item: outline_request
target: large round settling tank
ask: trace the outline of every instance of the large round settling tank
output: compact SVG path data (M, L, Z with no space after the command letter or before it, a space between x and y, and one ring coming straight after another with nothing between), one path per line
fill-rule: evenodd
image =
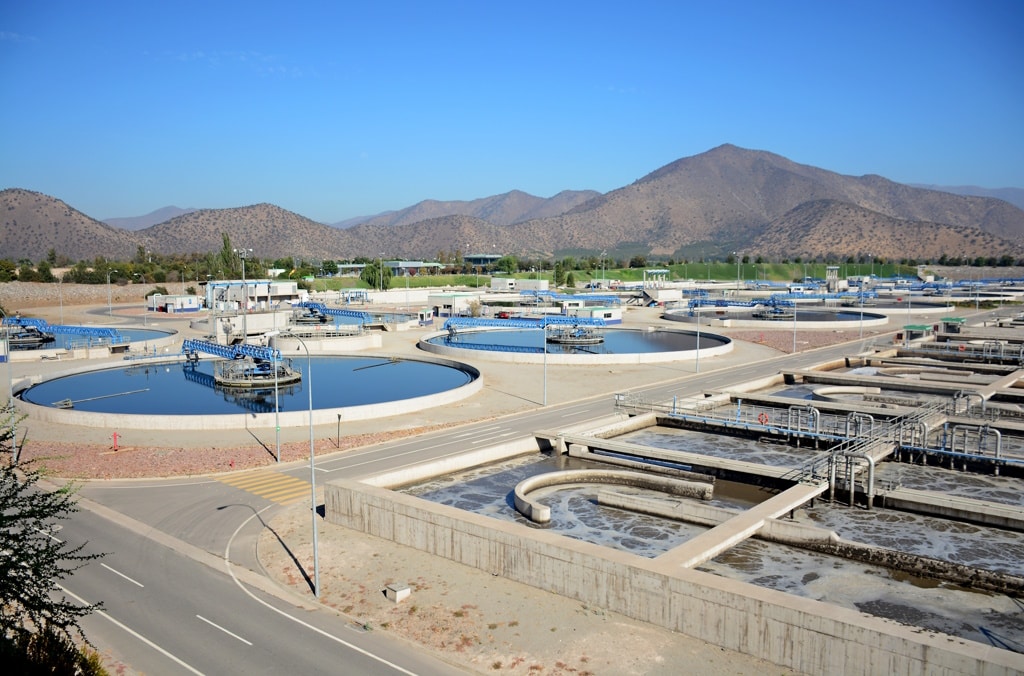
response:
M203 420L215 427L271 426L278 416L300 417L308 422L310 369L315 423L386 416L428 408L464 398L480 390L479 372L470 366L442 359L414 359L356 356L318 357L289 359L290 367L302 375L299 382L248 388L226 387L216 379L215 360L202 360L194 364L183 360L149 361L126 367L73 373L42 382L20 393L20 399L38 407L31 415L72 424L96 426L111 424L131 428L174 428L203 425Z
M550 362L560 364L653 363L694 359L698 356L698 335L700 357L709 357L730 351L734 345L729 338L712 332L668 329L619 329L601 328L596 330L603 340L571 340L551 339L561 327L549 327L546 332L540 327L533 329L461 329L454 332L439 332L425 336L420 342L421 349L439 354L456 355L466 359L473 358L530 363Z

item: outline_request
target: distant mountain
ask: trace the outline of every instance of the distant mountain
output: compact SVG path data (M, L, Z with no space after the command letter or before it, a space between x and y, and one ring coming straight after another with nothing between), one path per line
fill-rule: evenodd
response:
M540 198L518 190L499 195L470 201L446 201L426 200L398 211L391 211L368 218L351 219L333 225L337 227L351 227L359 224L397 226L411 224L447 216L468 216L480 219L496 225L509 225L529 220L559 215L599 195L597 191L563 191L550 198Z
M338 255L330 253L344 245L337 230L274 205L264 203L245 207L221 209L204 209L181 215L137 233L153 251L188 253L202 253L220 250L223 244L223 234L227 234L235 247L253 249L254 256L269 258L293 256L316 260Z
M195 207L183 209L175 206L167 206L142 216L132 217L123 217L103 219L105 223L113 227L128 230L140 230L166 221L180 215L196 211Z
M742 248L776 219L805 202L827 199L848 203L898 219L974 227L1019 243L1024 233L1024 212L1006 203L984 198L959 196L913 188L876 176L851 177L796 163L771 153L724 145L699 155L679 160L654 171L630 185L600 196L558 217L544 220L538 236L548 251L613 248L624 242L644 243L655 255L678 255L689 243L708 242L724 251ZM889 255L908 256L913 252L880 243ZM528 222L514 227L532 226Z
M767 225L759 236L741 250L755 252L770 259L826 256L835 261L847 256L873 255L878 258L877 244L884 241L885 257L892 258L892 251L913 252L913 257L920 259L939 259L943 254L954 255L967 252L974 256L981 251L1009 254L1007 242L999 237L968 226L955 226L919 221L908 221L895 218L848 203L826 199L806 202L796 207Z
M948 186L915 184L914 187L951 193L953 194L977 196L994 198L1003 200L1021 209L1024 209L1024 188L1002 188L992 189L975 186Z
M723 145L701 154L677 160L622 188L603 194L587 191L566 191L546 200L517 191L469 202L424 201L403 210L378 215L341 229L325 225L270 204L191 212L135 232L115 229L75 211L57 199L17 189L0 192L0 208L6 209L0 256L41 259L50 248L75 259L103 256L130 259L140 245L154 252L203 253L219 250L225 233L235 246L250 248L262 258L348 259L356 256L433 259L443 252L514 254L520 256L597 255L606 250L613 259L638 254L679 258L720 257L734 251L774 258L835 258L869 254L890 259L1024 255L1024 211L1001 199L916 188L873 175L853 177L797 163L772 153Z
M0 226L0 256L16 261L26 258L35 263L45 259L51 249L59 256L65 256L74 261L102 256L112 260L129 260L135 256L140 241L131 233L109 226L74 209L62 201L37 192L14 188L0 191L0 212L2 219Z

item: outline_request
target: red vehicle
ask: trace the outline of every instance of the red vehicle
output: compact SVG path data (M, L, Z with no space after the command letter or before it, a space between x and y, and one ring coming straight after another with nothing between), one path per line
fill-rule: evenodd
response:
M499 311L496 316L499 319L509 319L513 316L512 315L509 311Z

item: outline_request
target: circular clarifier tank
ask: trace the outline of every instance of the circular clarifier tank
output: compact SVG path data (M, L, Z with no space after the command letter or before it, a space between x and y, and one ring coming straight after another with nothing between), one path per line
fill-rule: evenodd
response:
M733 347L732 341L725 336L703 331L652 328L646 329L597 329L603 339L599 343L587 342L577 344L553 340L551 334L556 328L549 328L547 342L541 329L460 329L453 333L447 331L430 334L421 339L420 346L425 351L468 359L472 357L523 363L586 364L654 363L694 359L698 357L698 335L700 357L708 357L729 352Z
M40 383L20 392L20 399L33 407L32 418L78 425L142 429L178 429L256 427L291 426L308 423L311 388L314 424L383 417L425 409L463 399L478 391L482 384L479 372L471 366L444 359L353 356L324 356L286 360L301 376L301 382L287 385L239 388L221 386L214 377L214 359L190 363L178 358L171 360L149 360L129 366L68 373Z

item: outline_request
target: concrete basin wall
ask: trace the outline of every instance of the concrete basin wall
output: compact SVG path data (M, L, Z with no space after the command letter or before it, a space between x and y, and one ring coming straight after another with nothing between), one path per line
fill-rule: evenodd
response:
M985 674L989 676L1009 676L1024 671L1024 655L879 619L854 611L677 566L666 566L652 560L515 523L502 521L356 482L335 479L325 484L326 518L332 523L393 541L494 574L739 651L803 673L864 675Z
M712 500L713 484L705 482L693 482L651 475L646 473L621 470L565 470L545 473L525 479L516 485L513 494L515 508L520 514L537 523L549 523L551 518L551 511L550 507L527 497L529 493L538 489L552 486L585 483L613 484L639 487L661 492L678 497L689 497L704 500Z
M642 353L600 354L557 354L549 352L546 357L546 363L553 365L649 364L691 360L696 359L697 350ZM471 356L497 362L533 364L541 364L545 362L545 353L504 352L497 350L487 350L469 349L429 342L432 338L448 336L447 331L439 331L422 337L418 345L421 350L435 354L465 359ZM711 348L703 348L699 351L701 358L710 358L731 352L734 347L732 340L724 336L707 332L701 332L703 336L714 337L726 342L719 346ZM483 334L492 329L472 330L460 331L460 335ZM696 331L683 331L680 333L696 334ZM668 329L659 329L659 331L671 331Z
M257 413L241 411L231 414L205 415L138 415L119 413L101 413L42 406L16 399L16 406L35 420L60 424L114 429L196 430L275 428L279 420L281 427L297 427L310 425L309 410ZM372 419L404 414L454 403L478 393L483 388L483 378L479 371L471 366L450 360L433 357L421 357L416 360L458 368L471 376L470 382L456 388L424 396L349 407L314 409L312 413L312 425L320 425L341 422ZM84 366L51 376L47 379L97 370L95 366ZM177 363L183 361L184 357L178 356L171 359L147 360L146 364ZM42 382L43 378L34 377L32 384ZM121 367L107 364L103 368L116 368Z

